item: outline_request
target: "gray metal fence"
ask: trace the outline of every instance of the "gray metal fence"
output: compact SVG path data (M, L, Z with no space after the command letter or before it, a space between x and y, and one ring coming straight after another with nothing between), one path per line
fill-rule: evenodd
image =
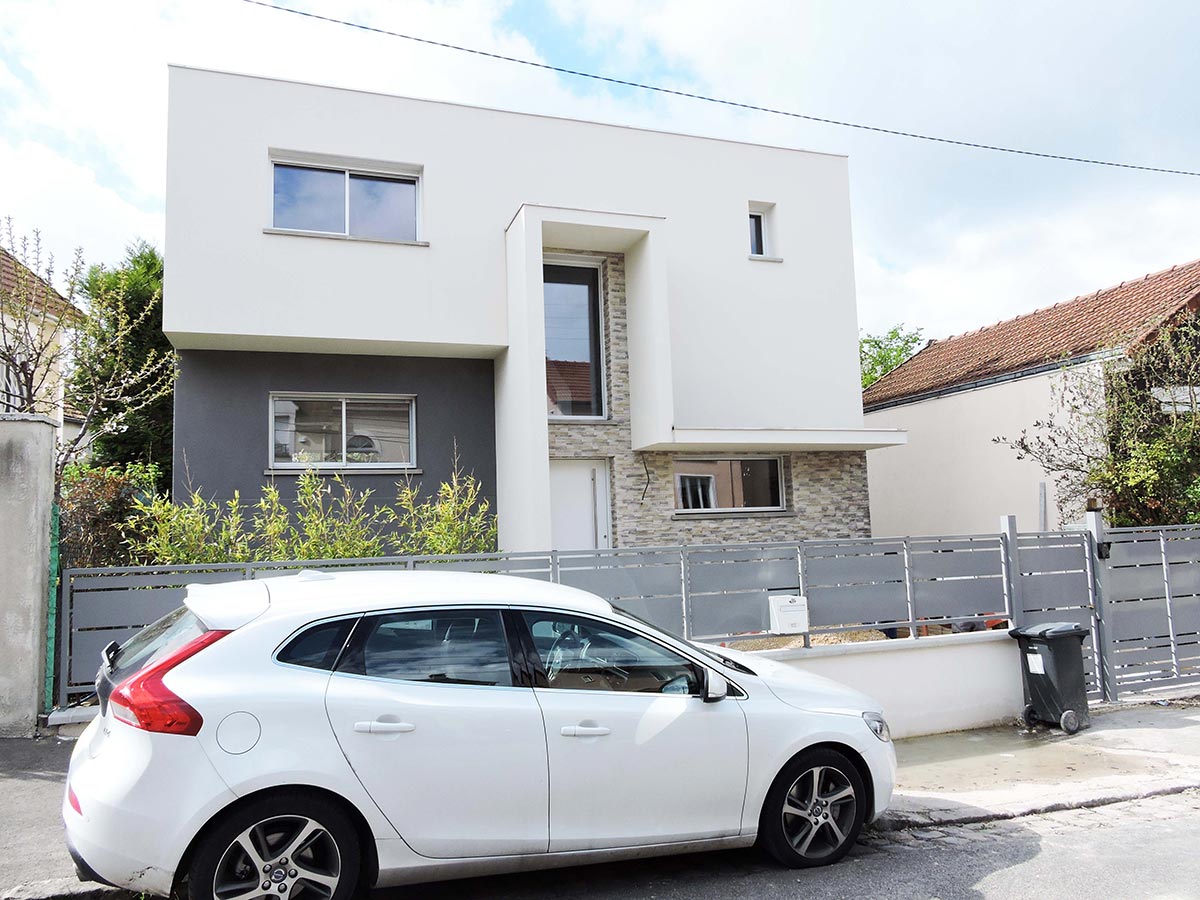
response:
M1091 531L1018 534L1010 518L1006 532L988 535L818 541L553 552L65 570L61 590L61 644L56 701L61 705L91 690L101 648L113 640L120 642L182 603L186 585L274 577L307 569L445 569L499 573L561 583L593 592L673 633L695 640L730 641L763 637L769 626L769 597L774 593L803 593L808 599L810 630L804 642L816 635L872 629L916 639L939 626L958 628L999 620L1029 624L1072 620L1092 629L1084 648L1089 693L1112 699L1120 692L1200 679L1200 527L1105 530L1094 515Z
M1011 596L1004 570L1006 554L1004 535L966 537L823 541L504 554L65 570L61 596L63 623L57 697L60 706L91 691L101 649L111 641L123 642L143 626L182 604L186 585L275 577L304 569L445 569L499 573L562 583L593 592L673 633L693 639L732 641L763 636L769 625L769 600L771 593L807 594L812 635L875 628L918 637L931 626L1011 617Z

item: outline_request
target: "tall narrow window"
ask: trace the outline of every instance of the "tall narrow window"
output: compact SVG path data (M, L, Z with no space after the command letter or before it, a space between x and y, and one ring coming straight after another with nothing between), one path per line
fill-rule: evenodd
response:
M760 213L749 213L750 241L750 255L761 256L765 254L763 215Z
M544 312L545 318L547 403L549 416L598 417L604 416L602 381L599 273L596 268L547 264L544 268Z

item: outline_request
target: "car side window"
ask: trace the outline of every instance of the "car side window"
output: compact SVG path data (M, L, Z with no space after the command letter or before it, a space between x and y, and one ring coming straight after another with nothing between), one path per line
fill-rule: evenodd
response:
M417 682L487 686L512 686L513 678L507 643L499 610L438 610L365 616L338 671L378 678Z
M332 670L356 619L349 618L334 621L319 623L305 629L289 641L279 652L276 657L278 662L305 667L326 670Z
M562 689L696 695L701 692L702 680L700 667L680 655L649 639L621 627L596 620L548 612L522 612L545 671L548 687Z

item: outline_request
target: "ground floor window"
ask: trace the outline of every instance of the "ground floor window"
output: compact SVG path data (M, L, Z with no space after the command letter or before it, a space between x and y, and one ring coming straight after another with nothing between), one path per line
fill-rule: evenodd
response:
M707 511L751 511L782 510L784 506L781 473L781 460L777 458L679 458L674 461L675 501L676 509L681 512Z
M410 396L311 394L276 393L271 395L272 466L283 467L407 468L415 465L415 398Z

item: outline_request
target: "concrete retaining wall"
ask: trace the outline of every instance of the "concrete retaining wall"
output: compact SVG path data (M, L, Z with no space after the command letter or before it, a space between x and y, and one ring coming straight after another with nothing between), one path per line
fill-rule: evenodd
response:
M50 525L54 480L55 422L42 416L0 414L0 737L27 736L34 732L43 690L47 611Z
M974 728L1011 720L1021 713L1023 702L1020 661L1016 642L1005 632L986 632L826 646L795 650L762 651L762 655L815 674L833 679L870 695L882 703L894 738L899 738Z

